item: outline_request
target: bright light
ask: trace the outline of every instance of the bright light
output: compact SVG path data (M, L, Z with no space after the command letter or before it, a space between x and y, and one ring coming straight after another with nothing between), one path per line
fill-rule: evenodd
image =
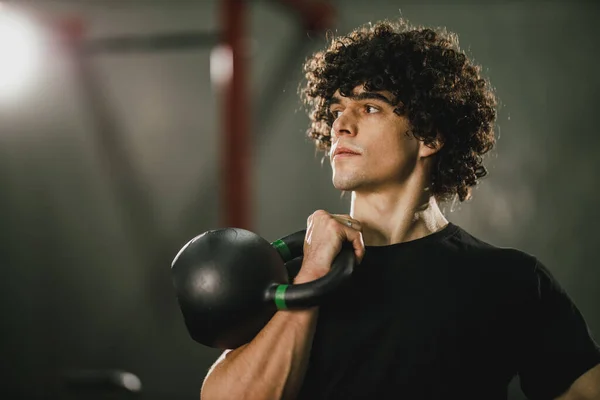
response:
M0 98L4 99L9 97L11 98L22 92L33 79L35 70L37 66L41 49L39 37L38 33L33 23L24 16L5 7L0 4Z
M226 84L231 80L233 73L233 54L231 48L225 45L220 45L214 48L213 48L210 54L210 73L211 81L215 86L220 87Z

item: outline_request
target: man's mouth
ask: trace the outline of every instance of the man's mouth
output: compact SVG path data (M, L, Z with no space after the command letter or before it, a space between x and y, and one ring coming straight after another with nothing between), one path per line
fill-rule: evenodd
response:
M337 154L333 157L335 158L342 157L357 156L360 154L348 152L341 152L339 153L335 153Z
M361 154L357 152L348 148L342 147L340 147L335 150L333 159L334 158L341 157L343 157L357 156Z

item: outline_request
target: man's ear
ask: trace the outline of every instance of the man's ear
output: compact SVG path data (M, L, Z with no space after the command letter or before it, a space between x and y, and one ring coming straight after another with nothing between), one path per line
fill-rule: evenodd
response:
M419 158L426 158L431 156L435 154L444 146L443 137L438 131L438 133L433 143L427 145L423 141L419 141Z

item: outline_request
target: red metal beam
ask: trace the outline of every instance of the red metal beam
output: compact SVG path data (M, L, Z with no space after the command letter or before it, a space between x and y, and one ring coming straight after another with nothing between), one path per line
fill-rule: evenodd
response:
M222 0L223 11L224 44L230 48L232 55L233 70L230 80L224 84L223 92L224 100L224 106L222 110L222 120L224 128L222 162L222 219L224 226L251 229L251 220L249 211L251 210L250 181L251 152L250 139L250 117L247 79L246 40L246 0Z
M223 134L221 188L222 209L221 213L222 225L229 227L237 227L251 230L251 217L250 212L252 208L251 183L251 114L247 80L248 68L246 45L247 26L245 17L247 13L247 0L222 0L222 7L224 43L231 50L233 67L229 81L224 83L223 91L224 101L222 112ZM305 30L313 32L324 31L334 25L335 9L330 3L322 1L288 0L279 0L280 3L300 15Z

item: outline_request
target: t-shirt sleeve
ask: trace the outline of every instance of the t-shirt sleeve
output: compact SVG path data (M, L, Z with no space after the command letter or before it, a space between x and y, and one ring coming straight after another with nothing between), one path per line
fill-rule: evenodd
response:
M531 305L528 309L528 321L520 348L519 375L521 387L525 395L531 400L556 398L567 390L575 380L600 362L600 348L594 340L582 315L568 295L544 265L537 260L528 287L530 293Z

